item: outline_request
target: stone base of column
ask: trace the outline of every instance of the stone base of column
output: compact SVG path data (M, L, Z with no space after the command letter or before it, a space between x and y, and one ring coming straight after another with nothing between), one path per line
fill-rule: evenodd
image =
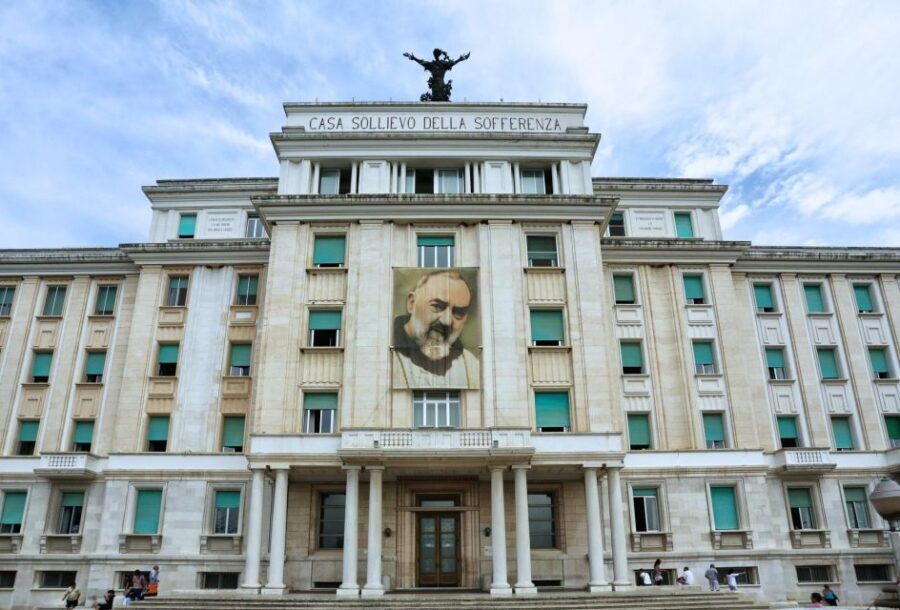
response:
M267 586L261 588L260 593L270 595L282 595L286 592L286 588L284 585L274 586L267 585Z
M361 591L361 596L364 598L382 597L385 593L385 589L383 585L366 585Z
M612 582L613 590L618 591L626 591L630 590L635 589L635 585L632 583L627 581L621 582L616 582Z
M590 593L598 593L609 592L613 590L611 584L589 584L586 590Z
M342 586L336 590L337 597L346 598L358 598L360 594L360 589L357 587L346 587Z
M246 592L254 592L258 593L262 585L258 583L246 583L240 585L240 589Z
M493 597L510 597L513 593L513 589L509 585L503 586L494 586L492 585L490 589L490 595Z
M514 586L514 594L517 596L535 596L538 594L537 587L532 584L524 586L517 585Z

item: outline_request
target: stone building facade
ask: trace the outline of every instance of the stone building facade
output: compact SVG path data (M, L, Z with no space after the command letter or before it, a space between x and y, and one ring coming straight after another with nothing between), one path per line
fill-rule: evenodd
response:
M271 137L280 166L278 178L162 180L144 189L153 209L149 241L112 248L1 251L0 262L0 606L24 606L59 600L61 586L74 579L91 597L120 584L124 572L161 565L163 591L232 588L268 593L329 589L350 597L419 588L483 589L495 595L529 595L555 587L607 590L635 586L635 572L660 558L669 583L684 566L738 568L746 588L770 599L803 599L828 582L848 601L865 601L895 576L885 524L868 504L867 493L882 476L897 474L900 439L900 251L895 249L762 247L722 239L716 208L727 188L709 180L591 178L590 167L601 137L585 127L583 104L285 104L286 125Z

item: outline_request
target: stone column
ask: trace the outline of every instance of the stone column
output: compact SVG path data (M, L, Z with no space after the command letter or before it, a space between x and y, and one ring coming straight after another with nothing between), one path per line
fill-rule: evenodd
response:
M263 512L263 472L260 468L252 470L246 546L246 555L243 588L252 588L257 589L261 586L259 580L261 544L261 536Z
M529 517L528 507L527 472L529 465L514 465L515 505L516 557L517 565L517 580L514 586L515 595L537 595L537 590L532 580Z
M367 566L367 581L362 591L362 597L376 597L384 595L384 587L382 583L382 482L384 466L379 465L375 466L367 466L366 470L370 473L369 488L368 521Z
M512 594L512 589L508 583L507 574L504 493L504 485L503 478L505 467L495 465L491 470L491 523L493 579L490 590L491 596L508 596Z
M346 472L346 479L344 533L343 558L342 564L343 570L343 580L337 591L338 597L355 597L359 595L360 589L357 580L358 534L358 491L360 466L351 465L343 467Z
M270 533L270 548L268 568L268 581L264 589L265 593L283 593L285 589L283 578L285 555L286 521L287 504L288 468L280 468L275 470L275 485L273 497L272 517Z
M623 517L622 495L620 477L621 466L607 467L607 483L608 487L610 522L612 545L613 575L613 585L615 589L630 587L631 581L628 575L628 570L625 527Z
M603 558L602 524L599 501L600 502L597 479L597 468L584 468L584 477L588 542L589 576L588 591L593 592L608 591L610 587L605 578Z

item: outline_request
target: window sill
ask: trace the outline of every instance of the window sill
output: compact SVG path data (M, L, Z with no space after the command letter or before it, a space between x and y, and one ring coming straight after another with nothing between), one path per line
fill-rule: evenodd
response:
M38 389L48 388L50 384L48 380L48 382L24 382L21 384L23 388Z
M46 315L43 314L35 316L35 319L39 321L57 321L62 319L64 317L61 315Z
M883 529L870 528L856 529L847 529L850 546L854 548L880 548L889 546L888 539L888 531Z
M621 373L620 376L626 379L649 379L651 374L647 373Z
M724 377L724 374L720 372L706 373L699 373L695 372L694 374L696 378L707 379L719 379Z
M845 377L838 378L820 379L821 383L828 385L831 384L835 384L835 385L848 383L849 379Z
M803 548L831 548L831 530L823 529L805 529L801 530L789 530L792 547L796 549Z
M763 318L777 318L782 316L783 312L779 311L769 311L771 312L760 311L756 310L756 315Z
M119 550L120 554L129 553L140 553L144 552L159 553L162 536L159 534L123 534L119 536Z
M242 546L242 534L206 534L200 536L200 553L207 553L240 554Z
M768 378L767 380L770 384L775 385L789 385L793 384L797 382L797 378L792 378L774 379Z
M334 352L341 352L344 350L344 346L304 346L300 347L300 352L319 352L323 353Z
M525 266L523 269L525 273L534 273L557 274L561 274L565 272L566 268L562 266L542 267L529 266Z
M857 312L860 318L872 318L876 319L883 316L883 312L877 311L870 312Z
M671 532L667 531L648 531L644 532L631 532L631 546L633 552L668 551L673 551L673 536Z
M115 318L115 314L90 314L87 316L89 320L111 320Z
M0 554L7 553L15 554L20 552L23 537L23 533L10 534L4 533L0 535Z
M877 384L881 383L891 385L896 384L900 379L900 378L896 377L890 377L886 378L873 378L873 382Z
M44 554L51 553L65 553L74 554L79 552L82 544L82 534L47 534L41 536L39 543L40 553Z
M807 316L814 318L829 318L833 316L833 312L807 312Z
M752 530L711 530L711 543L714 550L731 549L753 549L753 535Z
M540 346L536 345L528 345L528 352L567 352L571 351L572 347L571 345L564 345L552 346L542 345Z
M687 309L706 309L712 307L712 303L704 303L700 304L694 303L684 303L684 307Z
M313 266L305 268L307 273L348 273L348 266L330 267L317 267Z

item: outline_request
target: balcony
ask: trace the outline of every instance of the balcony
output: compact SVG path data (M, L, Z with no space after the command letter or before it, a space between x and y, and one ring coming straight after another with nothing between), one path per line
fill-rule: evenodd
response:
M750 530L713 530L711 533L711 542L712 548L716 550L731 549L753 549L753 532Z
M100 473L100 458L86 453L41 453L39 466L34 469L35 474L49 479L68 480L77 480L92 479Z
M420 429L368 430L355 429L345 430L341 437L341 450L381 450L386 452L421 451L499 450L511 450L532 449L530 429Z
M776 451L773 455L773 467L776 472L795 474L821 474L835 469L837 465L829 450L818 448L793 448Z
M813 548L831 548L831 530L805 529L803 530L790 530L790 536L792 547L796 549Z
M631 532L631 547L633 552L669 551L673 551L673 536L671 532Z
M82 540L81 534L48 534L41 536L39 541L40 553L63 553L74 554L80 551Z

